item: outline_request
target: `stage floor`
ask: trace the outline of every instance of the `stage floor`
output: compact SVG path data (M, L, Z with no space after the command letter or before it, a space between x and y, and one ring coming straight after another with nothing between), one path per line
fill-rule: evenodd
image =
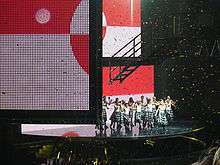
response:
M32 135L45 136L51 136L62 137L66 136L77 137L83 137L114 138L124 138L145 137L151 137L172 136L184 134L191 132L195 127L191 121L176 121L172 123L172 124L165 127L161 127L157 126L153 128L147 129L139 129L138 124L130 129L130 131L125 131L125 127L123 125L120 130L114 129L110 129L110 125L111 124L107 123L108 128L105 130L101 131L94 126L96 125L59 125L59 127L56 125L22 125L22 134ZM38 129L35 128L38 127Z

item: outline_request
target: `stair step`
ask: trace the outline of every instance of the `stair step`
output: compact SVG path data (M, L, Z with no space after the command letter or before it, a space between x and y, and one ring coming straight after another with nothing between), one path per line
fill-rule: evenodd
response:
M119 74L114 77L123 77L127 75L128 74Z
M122 75L119 74L115 76L112 80L120 80L128 75L129 74L120 74Z
M122 80L119 78L114 78L113 80L115 81L116 80Z
M131 69L127 69L124 71L133 71L134 69L135 68Z

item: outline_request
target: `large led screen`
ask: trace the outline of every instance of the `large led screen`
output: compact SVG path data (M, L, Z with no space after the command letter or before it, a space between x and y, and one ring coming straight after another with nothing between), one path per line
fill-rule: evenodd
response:
M89 110L89 20L89 0L37 0L33 1L25 0L5 0L0 2L0 109L5 110L82 110Z

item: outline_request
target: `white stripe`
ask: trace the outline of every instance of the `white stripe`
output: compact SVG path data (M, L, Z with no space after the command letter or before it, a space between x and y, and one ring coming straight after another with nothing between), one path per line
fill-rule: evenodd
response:
M144 93L142 94L136 94L124 95L110 96L105 96L108 98L109 97L114 100L117 98L119 98L119 100L125 100L123 101L128 102L129 98L132 97L134 101L137 101L141 99L139 98L143 95L146 99L146 97L149 98L153 97L154 95L154 93Z
M103 11L102 14L102 25L103 27L107 26L106 16L105 15Z
M141 33L141 27L129 27L111 26L107 26L106 33L105 37L103 41L103 57L110 57L119 50L130 41L136 37L137 35ZM127 51L131 48L133 47L133 43L132 43L124 49L124 50L117 55L119 57L121 56ZM142 40L140 36L139 38L137 38L135 42L137 43ZM137 56L141 55L141 51L138 51L136 55ZM129 55L128 53L127 57ZM132 53L131 51L130 53Z
M89 0L82 0L78 7L77 8L74 14L73 15L70 26L70 34L80 35L85 34L83 35L87 34L88 36L89 32Z
M26 109L55 110L77 110L81 109L85 110L89 110L89 76L80 66L74 56L70 44L70 35L62 35L53 34L49 35L0 35L0 75L1 79L0 84L0 91L6 94L0 94L0 109Z
M21 129L22 133L33 131L45 130L56 129L64 128L79 127L83 127L92 126L90 125L74 124L21 124Z

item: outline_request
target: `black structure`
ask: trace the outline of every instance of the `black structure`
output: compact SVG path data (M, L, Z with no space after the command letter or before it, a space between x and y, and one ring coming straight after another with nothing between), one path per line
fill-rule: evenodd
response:
M160 98L162 98L168 95L178 100L177 105L179 110L175 112L178 117L189 119L189 118L201 121L210 116L212 113L217 112L218 107L220 106L218 102L219 88L217 83L219 82L220 47L219 43L220 37L220 24L219 19L220 13L219 2L206 0L199 1L179 0L170 0L166 1L162 0L154 1L148 1L142 0L142 55L146 64L155 64L155 95Z
M166 1L162 0L154 1L146 1L142 0L142 39L144 43L142 49L145 54L146 60L156 59L154 61L163 60L168 58L187 57L202 57L207 56L219 57L219 52L212 53L212 51L215 46L216 42L219 42L220 32L219 28L220 24L218 20L219 20L219 10L213 8L213 2L206 0L199 1L177 0L170 0ZM205 48L209 51L205 54L201 53L201 47Z

